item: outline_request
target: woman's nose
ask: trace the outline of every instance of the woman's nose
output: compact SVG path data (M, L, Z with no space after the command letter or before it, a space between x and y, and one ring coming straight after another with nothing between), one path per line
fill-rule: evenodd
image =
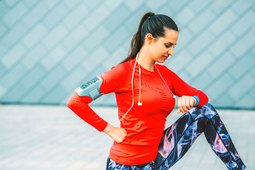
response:
M172 48L168 50L168 55L171 55L172 56L174 52L173 48Z

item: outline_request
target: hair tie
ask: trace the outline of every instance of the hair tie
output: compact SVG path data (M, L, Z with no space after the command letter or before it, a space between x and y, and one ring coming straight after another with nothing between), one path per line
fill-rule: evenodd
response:
M149 17L147 18L149 19L156 14L152 13L150 13Z

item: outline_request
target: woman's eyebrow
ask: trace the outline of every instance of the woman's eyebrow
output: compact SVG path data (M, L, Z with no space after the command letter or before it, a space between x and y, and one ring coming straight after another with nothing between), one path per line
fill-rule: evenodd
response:
M169 42L164 43L167 44L177 45L177 43L173 44L175 43Z

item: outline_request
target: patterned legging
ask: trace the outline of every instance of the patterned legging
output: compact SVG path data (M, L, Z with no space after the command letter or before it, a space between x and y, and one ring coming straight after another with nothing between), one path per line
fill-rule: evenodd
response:
M216 154L225 164L228 169L233 170L243 170L246 168L240 157L237 152L227 131L215 108L209 103L200 108L194 108L185 114L181 117L173 124L164 131L164 135L159 145L158 156L157 154L156 160L151 162L147 164L136 166L128 166L119 164L108 158L107 165L107 170L167 170L177 162L188 150L194 142L199 135L204 132L206 138L212 149Z

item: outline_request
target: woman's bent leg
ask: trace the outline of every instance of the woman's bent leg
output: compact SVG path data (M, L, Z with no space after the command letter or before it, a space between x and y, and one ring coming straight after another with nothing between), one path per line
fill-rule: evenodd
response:
M176 163L188 150L198 136L203 132L204 132L207 140L210 144L211 147L218 157L224 162L228 169L242 170L245 169L245 166L237 152L224 125L215 109L209 103L200 108L195 108L185 114L180 118L172 125L164 131L164 135L160 144L159 147L158 155L156 159L156 165L158 170L164 170L168 169Z
M199 135L203 132L203 128L207 122L206 119L199 119L199 121L194 121L191 114L189 113L185 113L184 115L180 117L177 121L164 131L164 135L159 146L158 154L156 160L156 169L160 170L164 170L168 169L176 163L187 151L190 147L190 146Z
M218 114L216 114L213 118L209 119L209 121L205 129L204 133L207 140L213 150L220 159L224 162L228 169L243 170L246 168L246 167L242 161L234 145L226 128L224 124L220 118ZM205 106L208 107L204 110L211 112L213 112L217 113L215 109L212 105L209 104Z

